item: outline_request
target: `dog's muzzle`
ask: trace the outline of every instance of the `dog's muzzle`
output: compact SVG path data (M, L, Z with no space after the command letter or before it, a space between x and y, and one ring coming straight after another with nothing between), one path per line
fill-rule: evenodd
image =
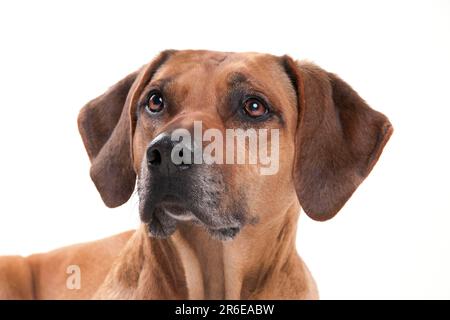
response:
M166 132L157 136L148 146L138 183L138 190L140 201L140 212L141 220L148 225L150 233L154 237L164 238L170 236L176 229L177 223L188 221L203 225L216 238L224 240L233 238L241 229L243 222L243 213L239 210L237 205L238 201L230 201L233 205L229 206L224 196L227 192L227 185L224 181L223 172L216 165L194 164L194 145L183 148L175 148L179 142L172 140L171 133ZM186 152L192 153L186 158ZM178 156L176 162L173 155ZM181 159L192 159L187 161Z

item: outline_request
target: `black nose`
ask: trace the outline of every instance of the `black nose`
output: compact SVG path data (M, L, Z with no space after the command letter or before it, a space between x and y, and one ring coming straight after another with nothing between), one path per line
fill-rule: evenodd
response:
M150 144L147 150L147 163L149 168L153 170L160 170L165 173L174 170L188 169L191 165L192 161L176 161L185 158L183 152L186 152L186 150L181 148L178 152L177 149L178 155L177 159L172 159L172 151L178 142L171 141L171 135L163 133L157 136ZM190 159L193 159L192 154Z

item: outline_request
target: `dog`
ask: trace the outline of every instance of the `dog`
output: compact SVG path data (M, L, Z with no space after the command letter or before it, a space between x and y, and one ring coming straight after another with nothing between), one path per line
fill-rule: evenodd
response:
M13 256L0 258L0 298L11 299L318 299L318 291L311 273L297 253L295 246L297 222L301 209L313 220L326 221L338 212L375 165L392 133L393 129L387 117L371 108L345 81L310 62L296 61L289 57L258 53L237 53L190 50L180 51L168 50L161 53L149 63L127 76L81 109L78 119L79 130L91 164L90 175L106 206L113 208L125 204L136 188L139 198L139 212L142 223L138 229L94 242L67 247L47 253L23 257ZM181 129L186 133L193 133L196 122L201 124L200 134L210 129L223 134L229 129L271 130L277 132L279 139L267 142L266 146L278 144L279 160L275 174L261 174L262 163L228 165L224 163L198 163L188 160L196 150L193 144L178 155L183 160L177 164L173 160L173 151L178 142L172 139L175 131Z

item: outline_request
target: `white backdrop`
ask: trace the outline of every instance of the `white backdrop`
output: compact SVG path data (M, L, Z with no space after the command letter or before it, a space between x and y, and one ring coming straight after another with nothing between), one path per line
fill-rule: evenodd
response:
M449 149L450 1L328 1L279 1L165 1L141 2L45 1L2 1L0 5L0 137L1 141L0 180L0 254L30 254L73 243L97 239L135 227L138 223L137 198L132 198L126 205L114 210L104 207L88 175L89 163L76 128L76 118L80 108L122 77L148 61L159 51L166 49L200 48L230 51L259 51L310 59L326 69L337 73L350 84L376 109L388 115L396 130L376 168L336 218L326 223L313 222L303 214L300 219L297 245L300 253L315 276L322 298L450 298L450 153Z

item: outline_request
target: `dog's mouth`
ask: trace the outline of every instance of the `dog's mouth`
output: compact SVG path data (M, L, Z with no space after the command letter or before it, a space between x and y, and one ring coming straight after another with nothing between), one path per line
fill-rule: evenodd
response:
M166 238L172 235L176 231L177 223L191 223L205 228L214 239L225 241L234 239L240 231L242 226L238 223L224 223L217 222L213 223L210 219L204 219L205 215L197 212L190 208L178 198L173 196L164 196L160 202L155 205L152 212L147 212L145 216L150 217L146 222L151 236L158 238Z
M157 208L161 208L167 215L174 219L178 221L188 221L196 219L191 211L184 205L182 203L178 198L173 196L167 195L163 199L157 206Z

